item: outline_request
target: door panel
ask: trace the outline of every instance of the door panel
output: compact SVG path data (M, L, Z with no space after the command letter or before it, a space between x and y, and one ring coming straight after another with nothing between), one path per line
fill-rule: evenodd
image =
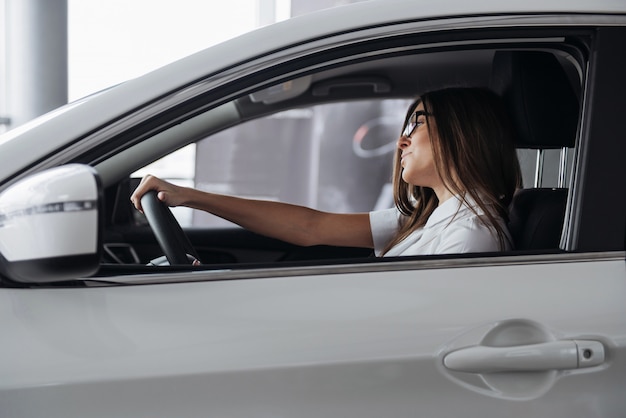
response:
M623 252L612 258L589 257L587 261L542 263L540 256L530 263L519 262L509 265L378 272L100 288L39 290L1 289L0 308L19 314L20 322L9 321L11 314L0 315L0 325L6 332L0 355L16 361L1 364L0 403L5 411L19 411L26 416L66 417L91 416L256 416L453 416L476 417L495 416L526 417L617 416L622 413L626 381L622 378L626 363L626 265ZM464 344L474 344L506 321L525 321L536 325L557 340L584 339L602 342L608 360L595 367L551 372L549 379L518 379L526 373L475 375L461 379L443 365L444 356Z

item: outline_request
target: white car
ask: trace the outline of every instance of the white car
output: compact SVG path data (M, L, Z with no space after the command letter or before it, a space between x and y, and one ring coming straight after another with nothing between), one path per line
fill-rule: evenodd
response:
M626 128L626 4L621 0L428 1L397 0L365 2L299 17L251 32L55 111L0 136L0 418L141 417L617 417L626 414ZM177 213L182 229L163 205L155 205L150 224L130 205L129 196L140 174L166 166L168 178L208 190L305 204L328 210L366 211L392 204L388 197L391 156L408 101L422 91L453 85L489 87L503 95L516 123L526 186L512 203L509 226L518 247L510 252L379 258L360 248L298 247L252 234L199 213ZM191 252L203 262L197 267L186 262Z

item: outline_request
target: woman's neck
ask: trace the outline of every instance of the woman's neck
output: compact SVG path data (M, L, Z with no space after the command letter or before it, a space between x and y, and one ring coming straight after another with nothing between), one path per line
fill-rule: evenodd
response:
M444 186L439 187L441 188L433 188L438 200L438 204L439 206L449 199L456 195L446 187Z

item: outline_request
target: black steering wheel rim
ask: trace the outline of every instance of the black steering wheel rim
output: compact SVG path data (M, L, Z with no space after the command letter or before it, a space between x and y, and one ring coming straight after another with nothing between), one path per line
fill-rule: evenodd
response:
M144 194L141 198L141 206L151 228L160 246L170 265L189 265L193 263L193 259L190 259L189 255L198 260L197 254L187 236L167 205L162 202L158 199L156 191L152 190Z

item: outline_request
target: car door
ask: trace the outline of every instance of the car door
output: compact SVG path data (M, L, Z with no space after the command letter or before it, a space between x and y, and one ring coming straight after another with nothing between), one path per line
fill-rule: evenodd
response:
M575 174L569 200L564 241L560 251L374 259L342 264L325 263L186 271L162 270L147 274L105 277L111 282L82 287L4 288L0 294L0 327L7 337L0 349L3 358L0 383L0 408L8 417L203 416L348 416L369 417L392 416L555 416L619 416L625 408L626 330L625 196L624 167L618 160L625 152L619 125L626 86L621 76L625 61L620 49L626 39L623 28L588 28L590 55ZM603 198L608 183L617 191L608 206Z

